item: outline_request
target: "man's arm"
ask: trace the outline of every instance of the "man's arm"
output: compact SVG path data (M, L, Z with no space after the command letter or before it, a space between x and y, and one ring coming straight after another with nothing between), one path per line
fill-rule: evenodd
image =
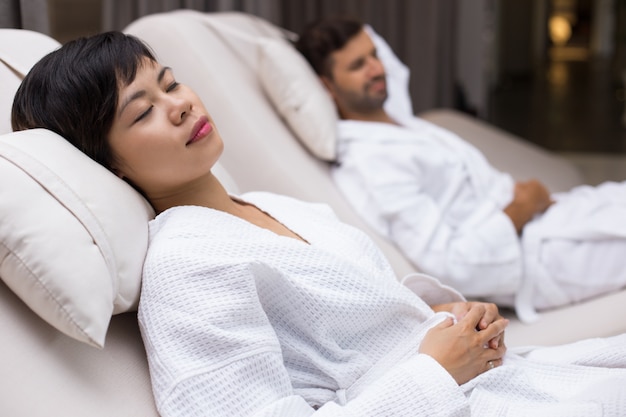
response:
M531 180L523 182L517 182L515 186L514 197L513 201L504 209L504 213L510 218L513 223L518 234L522 233L523 228L536 214L544 212L553 202L547 189L542 183L536 180Z

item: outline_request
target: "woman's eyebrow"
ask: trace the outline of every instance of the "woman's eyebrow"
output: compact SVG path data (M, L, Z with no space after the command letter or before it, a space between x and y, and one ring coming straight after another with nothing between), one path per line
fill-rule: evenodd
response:
M171 70L171 67L164 66L166 67L162 67L158 74L157 81L160 83L162 80L165 74L168 70Z
M133 101L142 97L146 94L146 90L139 90L134 93L124 101L118 113L118 118L122 114L125 108ZM170 67L162 67L159 72L157 76L157 83L160 83L163 79L167 71L172 69Z

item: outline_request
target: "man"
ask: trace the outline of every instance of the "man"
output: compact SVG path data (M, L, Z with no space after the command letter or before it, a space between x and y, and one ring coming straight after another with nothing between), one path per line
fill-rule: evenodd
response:
M359 213L380 233L393 241L418 268L437 277L471 297L483 297L503 305L515 306L521 319L529 321L535 318L535 309L544 309L578 301L622 288L626 283L626 263L621 259L626 252L626 183L606 183L596 187L579 187L567 193L552 196L541 182L534 180L515 183L511 176L493 168L479 151L454 134L418 118L406 111L391 111L388 102L387 74L373 39L382 47L388 47L371 29L358 21L342 18L333 18L311 24L298 39L297 48L311 64L335 102L341 119L338 126L337 163L333 170L334 180Z

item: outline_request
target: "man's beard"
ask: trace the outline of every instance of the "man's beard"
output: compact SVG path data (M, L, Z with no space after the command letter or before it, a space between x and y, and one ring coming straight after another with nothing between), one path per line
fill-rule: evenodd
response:
M387 88L382 89L372 94L372 87L375 83L386 77L382 76L380 77L376 77L365 84L360 92L344 90L336 87L337 94L341 99L338 98L339 102L343 103L343 106L346 111L358 113L364 115L370 114L378 111L382 108L388 96Z
M364 86L362 97L354 102L356 108L363 112L367 112L376 111L382 108L388 96L386 84L383 90L372 92L372 86L382 80L384 83L385 79L384 75L373 79Z

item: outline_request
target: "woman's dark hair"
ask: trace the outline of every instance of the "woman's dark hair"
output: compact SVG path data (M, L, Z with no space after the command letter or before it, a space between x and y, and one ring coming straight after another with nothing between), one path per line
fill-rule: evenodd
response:
M116 163L107 138L113 123L118 102L118 87L131 84L144 57L156 62L154 55L146 45L135 37L118 32L107 32L90 37L71 41L42 58L27 74L17 91L13 103L11 119L12 127L14 131L35 128L46 128L62 136L87 155L111 171Z
M338 16L328 18L319 20L308 25L299 37L295 45L298 50L306 59L318 75L325 76L332 79L332 65L331 54L336 51L344 47L346 43L361 31L364 26L362 22L354 18Z

